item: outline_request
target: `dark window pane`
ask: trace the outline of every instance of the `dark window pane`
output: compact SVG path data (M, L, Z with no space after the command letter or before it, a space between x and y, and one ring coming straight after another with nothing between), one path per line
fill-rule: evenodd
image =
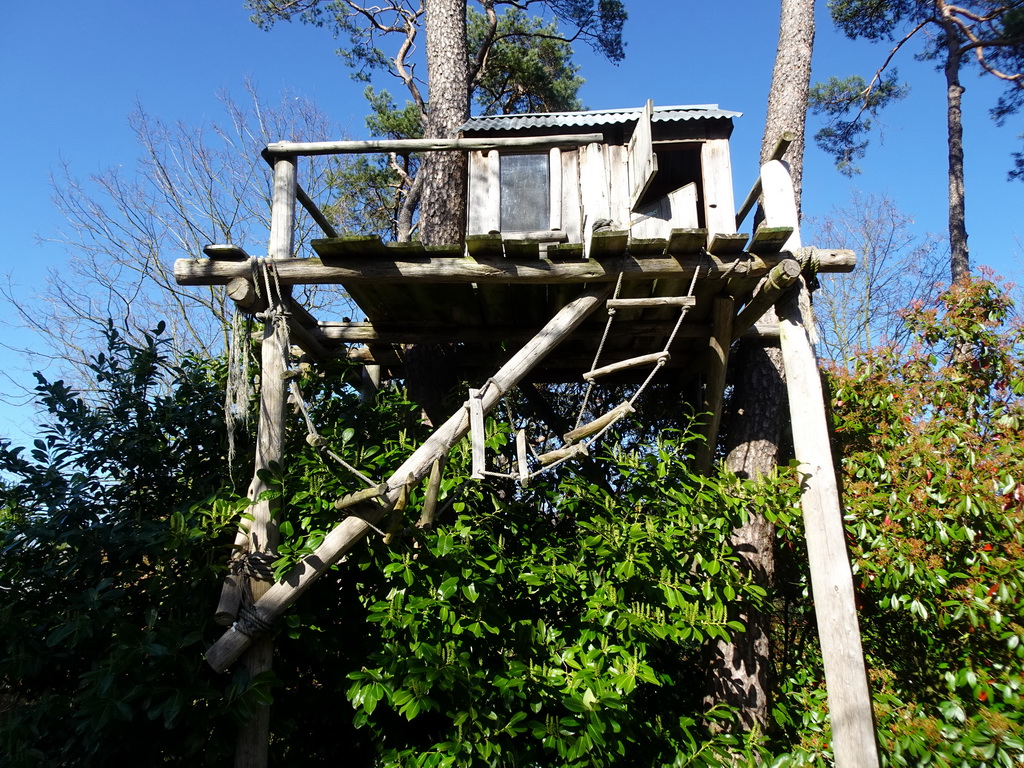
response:
M500 225L501 231L526 231L547 230L550 224L549 213L548 154L529 154L525 155L500 155L500 190L501 196Z

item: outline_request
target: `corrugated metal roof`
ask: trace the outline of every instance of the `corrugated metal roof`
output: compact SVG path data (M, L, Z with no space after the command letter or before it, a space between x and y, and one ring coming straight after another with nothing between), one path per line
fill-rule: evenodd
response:
M643 111L643 107L618 109L553 113L536 113L492 116L472 118L459 128L463 131L510 130L541 128L589 127L626 123L637 120ZM669 121L723 119L739 117L742 113L719 109L717 104L703 105L654 106L653 122Z

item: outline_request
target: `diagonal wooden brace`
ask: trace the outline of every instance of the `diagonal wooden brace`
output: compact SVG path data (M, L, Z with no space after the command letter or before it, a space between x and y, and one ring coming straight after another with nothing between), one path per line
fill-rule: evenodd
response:
M372 530L386 514L385 507L376 504L359 514L348 517L330 531L316 550L301 561L281 580L272 585L252 607L257 626L266 626L275 621L311 584ZM587 291L562 309L514 356L481 388L480 400L484 413L489 412L507 392L516 386L523 377L577 328L587 316L601 306L612 286ZM406 483L419 481L427 475L436 460L445 455L469 430L469 416L466 408L461 408L432 434L393 474L388 483L387 498L392 505L397 502ZM224 671L253 643L254 637L238 630L237 626L227 630L207 651L206 660L215 671Z

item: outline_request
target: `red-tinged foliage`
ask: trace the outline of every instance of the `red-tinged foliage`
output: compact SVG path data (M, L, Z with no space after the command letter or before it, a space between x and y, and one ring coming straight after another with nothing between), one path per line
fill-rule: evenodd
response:
M945 291L936 307L912 306L905 317L918 342L902 355L884 347L863 356L851 370L831 373L837 458L841 463L848 528L863 608L860 613L884 751L915 765L947 765L946 760L994 760L993 764L1018 764L1024 755L1021 689L1024 654L1024 526L1024 333L1006 293L987 276Z

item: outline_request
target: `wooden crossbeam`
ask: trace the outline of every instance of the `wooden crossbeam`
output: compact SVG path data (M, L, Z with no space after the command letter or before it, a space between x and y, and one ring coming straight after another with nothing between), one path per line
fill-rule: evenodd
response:
M608 309L631 309L655 307L693 307L696 302L696 298L692 296L668 296L664 297L629 298L617 299L609 299L606 303Z
M701 254L638 258L620 253L613 257L592 258L577 262L544 260L520 261L495 257L485 258L451 257L427 250L428 259L403 260L392 258L351 258L342 263L326 264L316 257L274 261L280 285L320 284L409 283L542 284L615 282L621 272L624 280L689 279L698 268L702 279L728 273L761 277L782 260L796 256L800 260L813 259L821 272L850 272L857 262L853 250L805 248L792 253L783 251L777 254L735 254L726 259ZM218 261L207 259L180 259L174 263L175 280L182 285L221 285L236 277L249 277L252 273L252 261Z
M267 155L307 156L336 154L397 153L440 151L485 151L493 149L534 149L581 146L604 141L603 134L597 133L525 137L430 139L382 139L341 141L301 142L282 141L269 144L263 152Z
M761 283L750 300L737 316L732 327L732 340L738 339L770 309L788 288L795 284L801 274L801 266L794 260L788 260L777 265Z
M536 333L538 327L502 325L487 325L472 327L461 327L453 325L431 325L427 323L397 323L335 322L319 323L319 329L326 343L350 343L354 342L394 344L441 343L497 343L503 341L526 341ZM672 330L675 322L673 318L659 321L616 321L616 334L625 337L668 335ZM677 338L706 338L711 334L707 324L687 324L680 327ZM603 324L598 327L580 329L574 336L575 341L599 340L603 332Z

